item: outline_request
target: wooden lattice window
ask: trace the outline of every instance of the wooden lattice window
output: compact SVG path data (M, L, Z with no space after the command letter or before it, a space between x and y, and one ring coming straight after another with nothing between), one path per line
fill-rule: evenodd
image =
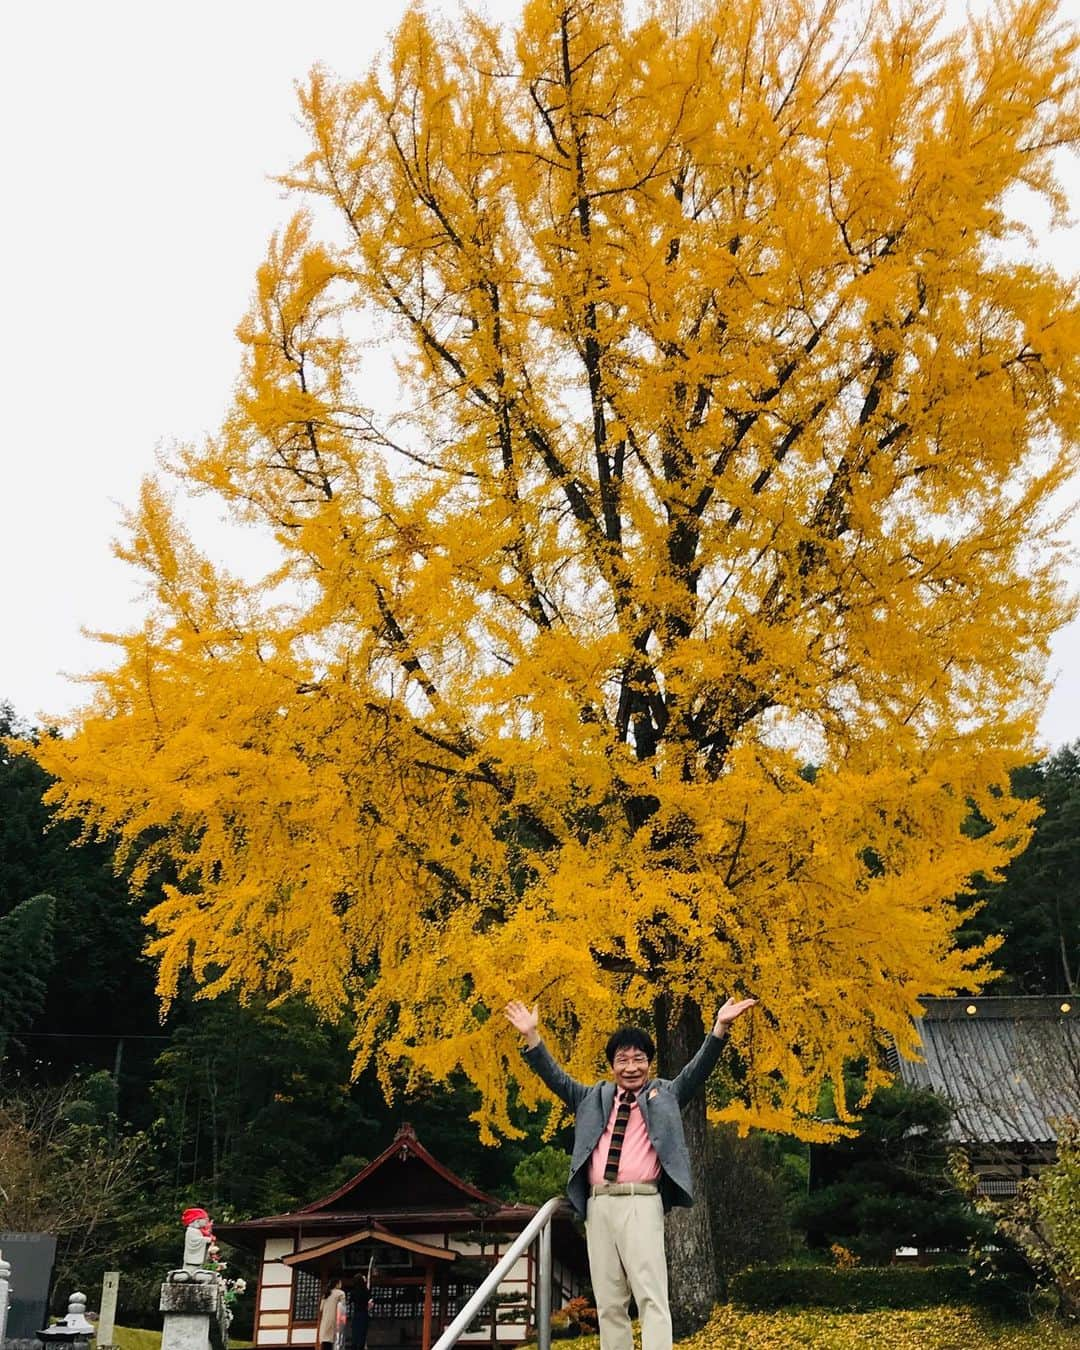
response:
M377 1285L372 1292L372 1302L371 1313L374 1318L398 1320L422 1319L424 1304L424 1286L415 1284Z
M481 1279L466 1279L449 1279L445 1287L445 1309L447 1322L451 1321L465 1305L480 1286ZM491 1304L487 1303L466 1330L470 1334L490 1327L491 1315Z
M297 1322L317 1322L320 1300L320 1281L317 1275L297 1268L294 1272L293 1289L293 1304L292 1321Z

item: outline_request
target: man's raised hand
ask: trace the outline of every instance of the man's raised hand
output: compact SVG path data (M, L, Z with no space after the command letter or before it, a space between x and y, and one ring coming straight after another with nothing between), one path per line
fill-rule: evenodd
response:
M511 1000L504 1009L504 1014L510 1022L524 1037L529 1048L536 1046L540 1041L538 1030L538 1005L534 1005L531 1010L519 1000Z
M729 997L718 1012L711 1034L722 1039L734 1021L758 1002L753 998L738 1000Z

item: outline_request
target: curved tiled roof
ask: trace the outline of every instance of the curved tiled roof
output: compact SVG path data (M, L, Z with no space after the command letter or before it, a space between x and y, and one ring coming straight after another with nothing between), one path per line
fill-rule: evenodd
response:
M1057 1133L1054 1122L1064 1116L1080 1116L1080 999L1057 997L923 998L924 1016L915 1022L922 1040L923 1062L898 1060L900 1078L910 1086L929 1088L948 1099L956 1108L949 1135L958 1143L1053 1144Z

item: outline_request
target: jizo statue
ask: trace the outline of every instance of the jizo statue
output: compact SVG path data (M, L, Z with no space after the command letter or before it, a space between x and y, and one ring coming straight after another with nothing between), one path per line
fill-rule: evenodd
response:
M194 1207L184 1211L181 1220L185 1228L183 1267L186 1271L193 1272L203 1269L210 1248L214 1240L212 1221L205 1209Z

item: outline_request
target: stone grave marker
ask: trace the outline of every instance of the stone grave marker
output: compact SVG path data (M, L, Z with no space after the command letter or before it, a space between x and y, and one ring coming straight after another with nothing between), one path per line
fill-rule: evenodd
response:
M8 1281L10 1304L7 1310L6 1340L30 1340L47 1319L47 1309L57 1240L50 1234L15 1231L0 1231L0 1247L11 1270Z
M98 1350L112 1350L113 1345L118 1294L119 1271L104 1272L97 1330L96 1343Z

